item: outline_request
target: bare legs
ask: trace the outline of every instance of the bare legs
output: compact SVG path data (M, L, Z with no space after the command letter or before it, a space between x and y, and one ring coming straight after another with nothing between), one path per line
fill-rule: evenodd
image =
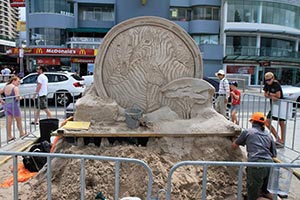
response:
M279 143L284 143L284 137L285 133L284 135L285 127L285 121L279 121L279 125L281 130L281 137L279 137L275 129L271 124L270 118L269 120L268 118L266 121L266 125L269 129L273 135Z
M13 139L12 132L12 128L13 116L9 115L7 117L7 133L8 141ZM26 135L25 134L25 133L23 129L22 124L21 117L15 117L16 123L17 123L17 127L20 133L20 135L21 137Z
M36 109L35 118L35 122L37 125L39 117L40 113L40 110L38 109ZM48 118L52 118L52 115L50 111L48 110L50 109L44 109L45 113L46 113Z
M232 110L231 115L231 119L233 123L238 124L237 115L237 114L236 110Z

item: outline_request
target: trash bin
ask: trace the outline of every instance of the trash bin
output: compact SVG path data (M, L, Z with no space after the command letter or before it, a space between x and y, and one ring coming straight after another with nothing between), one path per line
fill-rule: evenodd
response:
M51 118L47 119L42 119L39 121L40 135L40 142L45 141L51 142L50 141L51 133L56 130L58 129L59 124L59 120L54 118Z

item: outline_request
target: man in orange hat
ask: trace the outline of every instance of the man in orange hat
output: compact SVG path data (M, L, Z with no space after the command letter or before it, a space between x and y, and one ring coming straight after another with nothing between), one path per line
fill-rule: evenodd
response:
M273 141L272 137L265 129L265 125L266 119L263 113L259 112L255 112L250 119L251 124L252 122L252 127L246 130L243 130L239 137L233 141L232 146L233 149L237 149L241 144L242 146L246 145L247 152L248 162L273 162L272 158L277 156L277 154L275 142ZM273 195L268 192L267 188L270 170L270 167L247 167L247 200L268 199L273 199Z

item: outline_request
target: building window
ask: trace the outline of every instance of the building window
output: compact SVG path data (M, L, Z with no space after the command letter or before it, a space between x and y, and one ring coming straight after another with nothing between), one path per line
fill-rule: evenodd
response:
M235 55L252 56L257 55L256 42L256 37L254 36L227 36L226 39L226 55Z
M64 29L50 28L34 28L29 30L31 32L29 33L30 39L30 45L44 46L64 46L65 44L66 39L65 35L65 31Z
M66 2L68 1L58 0L29 0L28 6L29 8L29 13L38 13L42 12L47 13L56 13L73 16L73 4Z
M192 8L192 20L219 20L220 18L220 9L217 7L200 6L196 6Z
M79 20L90 21L114 21L114 9L113 5L106 5L108 6L96 7L80 7L79 10Z
M175 21L190 21L191 19L191 14L192 10L190 8L178 7L171 7L170 10L169 15L169 19Z
M229 0L228 3L228 12L227 21L230 22L243 22L256 23L258 22L259 2L257 1L251 1L251 2L243 0Z
M300 11L299 7L278 3L268 2L264 2L263 4L262 23L274 24L286 26L296 28L300 28L299 23L299 19Z
M207 44L213 44L217 45L219 42L218 43L219 39L219 36L217 35L194 35L192 36L195 41L198 44L196 45Z
M295 42L293 41L279 39L269 38L263 38L265 37L261 38L261 46L260 50L261 56L283 57L293 57L293 53L295 48Z

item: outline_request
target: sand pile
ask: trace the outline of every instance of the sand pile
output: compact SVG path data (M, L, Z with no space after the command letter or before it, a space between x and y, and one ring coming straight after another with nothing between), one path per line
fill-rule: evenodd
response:
M187 138L172 138L150 139L146 147L123 144L105 145L102 142L100 147L88 145L83 147L73 146L64 142L59 152L65 153L82 154L135 158L145 161L153 171L154 181L152 194L154 197L159 189L166 189L167 177L169 171L172 166L179 161L188 160L225 161L241 161L242 155L241 150L235 151L231 149L231 142L228 138L216 137L202 137L194 138L191 137ZM80 199L80 160L66 159L54 159L52 167L52 199ZM107 199L113 199L114 191L114 179L115 175L114 164L115 163L91 160L86 160L86 199L95 199L96 195L100 190ZM208 167L207 190L207 199L236 199L237 185L237 168L229 167ZM200 199L202 192L201 188L203 167L186 166L178 169L173 176L172 181L172 199ZM133 196L139 197L142 199L146 199L147 183L148 177L146 172L143 167L135 164L125 163L121 163L120 178L120 197ZM45 171L41 171L36 177L22 187L20 196L22 200L22 195L28 199L46 199L47 190L46 175Z

